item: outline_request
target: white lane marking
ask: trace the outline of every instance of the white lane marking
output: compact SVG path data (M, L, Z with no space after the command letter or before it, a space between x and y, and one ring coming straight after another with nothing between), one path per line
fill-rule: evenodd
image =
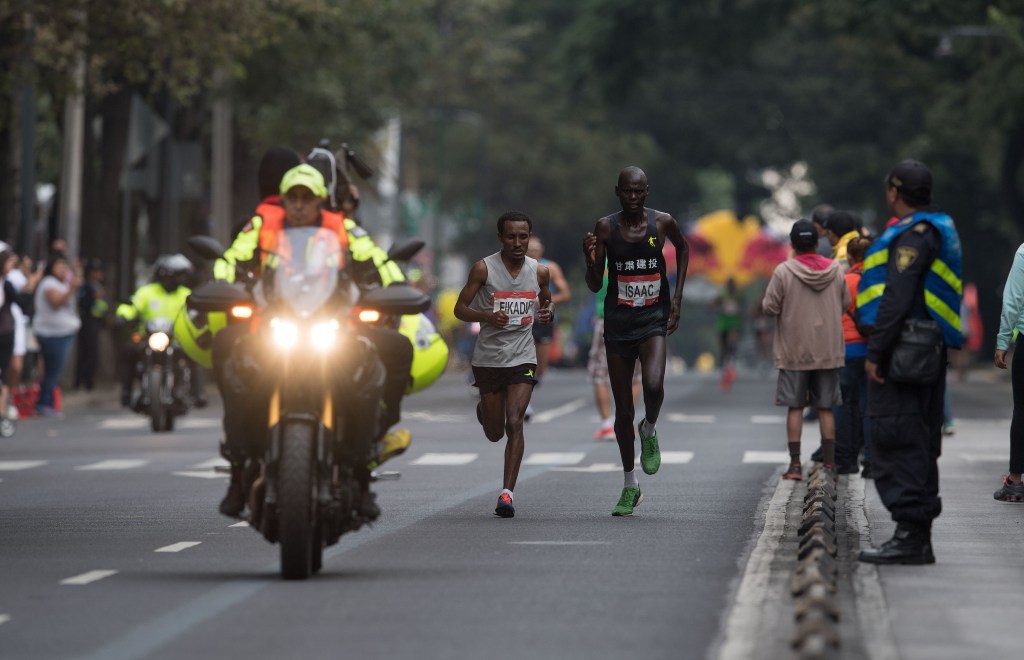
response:
M115 575L118 571L114 570L94 570L82 574L64 579L58 583L62 585L86 585L99 580Z
M532 454L525 459L523 465L572 465L578 463L585 457L585 453L581 452L567 452L563 453L551 452L540 452Z
M531 423L544 423L549 422L558 417L566 415L580 409L587 405L587 400L583 398L579 398L556 408L532 415Z
M29 469L45 465L48 461L36 460L27 460L23 461L0 461L0 471L15 471Z
M600 545L607 545L612 542L606 541L513 541L508 544L521 545L538 545L561 546L577 546Z
M179 542L156 549L154 552L161 553L176 553L181 551L201 544L201 542Z
M600 463L598 464L594 464L584 467L556 467L552 469L555 471L586 473L596 473L621 471L621 465L613 463Z
M742 462L746 464L753 463L787 464L790 458L788 452L782 451L745 451Z
M403 419L440 423L458 423L471 421L469 414L453 414L435 413L427 411L402 411Z
M131 430L144 428L150 424L149 420L141 418L117 417L105 419L99 423L99 428L105 430Z
M221 457L215 457L199 463L192 466L193 469L213 469L219 466L229 466L230 464L227 460Z
M867 657L874 659L886 659L899 657L878 569L874 564L860 563L852 573L855 608L860 631ZM870 523L866 516L865 479L849 479L847 483L847 495L845 505L848 525L858 533L861 548L871 547Z
M666 417L669 422L678 423L689 423L712 424L716 422L716 417L713 415L698 415L674 413L670 413Z
M220 428L222 424L221 420L208 418L192 418L187 417L176 421L178 428L183 429L207 429Z
M0 614L0 625L1 625L11 620L11 616L6 614Z
M754 415L750 417L750 423L755 424L784 424L786 421L786 417L778 415Z
M174 475L196 478L211 479L219 479L228 478L229 474L223 474L211 470L207 471L181 471L173 472Z
M231 528L244 527L248 527L250 526L248 522L246 521L240 521L242 522L235 523L231 525L228 526Z
M75 466L74 470L117 470L134 469L145 465L150 461L141 459L111 459L90 464Z
M760 637L759 633L762 613L769 603L770 590L772 567L780 543L786 532L786 510L796 482L779 479L765 514L765 522L745 567L733 606L726 621L723 643L719 652L719 660L744 660L755 657Z
M688 451L663 451L661 454L661 464L688 464L693 458L695 453ZM635 465L640 465L640 457L638 453L635 460Z
M1007 462L1009 459L1009 452L995 453L961 453L960 457L964 460L970 463L995 462Z
M476 460L480 454L472 453L426 453L411 463L414 465L445 466L456 465L466 465Z

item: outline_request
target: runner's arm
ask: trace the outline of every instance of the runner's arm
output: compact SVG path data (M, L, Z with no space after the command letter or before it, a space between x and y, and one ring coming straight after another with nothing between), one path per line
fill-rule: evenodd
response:
M684 285L688 268L689 252L688 244L681 232L677 221L671 216L666 214L660 223L664 232L664 237L671 241L676 250L676 281L671 303L670 315L666 333L671 334L677 329L680 316L680 311Z
M606 242L610 235L610 224L607 218L603 218L596 223L594 231L586 233L583 243L583 250L586 261L586 283L591 291L597 293L602 287L606 257Z
M546 324L551 322L554 316L553 307L554 302L550 292L550 286L551 272L548 267L538 265L537 273L540 292L539 291L537 321L541 324Z
M557 293L552 295L551 300L552 304L567 302L571 299L571 293L569 285L560 266L556 263L548 261L547 268L550 273L550 282L557 288Z
M472 266L467 282L459 295L454 308L454 316L462 321L471 323L473 322L488 323L497 327L504 327L508 320L508 315L504 312L482 311L473 309L469 306L481 288L485 285L487 278L487 266L481 259Z

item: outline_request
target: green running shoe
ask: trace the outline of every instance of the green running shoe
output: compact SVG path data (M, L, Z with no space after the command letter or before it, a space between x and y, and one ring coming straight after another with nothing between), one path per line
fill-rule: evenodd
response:
M628 516L632 515L634 508L642 502L643 498L640 488L627 486L623 488L622 493L618 502L613 509L612 516Z
M661 459L656 430L651 436L645 436L641 430L643 422L641 421L638 425L638 432L640 437L641 447L641 465L645 474L652 475L656 473L660 467Z

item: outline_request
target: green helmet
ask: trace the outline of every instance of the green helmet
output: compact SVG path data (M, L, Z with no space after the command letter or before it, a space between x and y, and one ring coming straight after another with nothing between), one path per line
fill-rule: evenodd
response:
M425 389L435 382L445 371L449 353L448 348L433 324L424 314L402 316L399 331L403 335L412 343L414 349L413 360L410 372L410 384L406 391L410 394Z
M175 320L174 327L174 334L175 338L187 355L198 364L208 368L212 367L212 345L214 335L227 326L227 315L222 312L214 312L206 313L188 309L187 305L182 307Z

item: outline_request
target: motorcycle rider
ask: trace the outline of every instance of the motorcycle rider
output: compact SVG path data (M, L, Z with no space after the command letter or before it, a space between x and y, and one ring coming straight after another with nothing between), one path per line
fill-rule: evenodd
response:
M155 263L153 281L139 288L132 296L129 302L119 305L116 311L117 322L125 327L135 323L139 330L145 330L146 325L155 319L165 318L172 324L182 309L191 290L184 284L192 271L192 263L183 254L161 255ZM121 353L121 406L128 407L133 404L131 397L133 382L136 375L136 366L144 350L144 344L126 341ZM193 402L196 407L206 406L199 369L193 367L191 383Z
M245 507L247 497L244 470L246 459L261 456L264 450L270 384L254 357L254 352L245 346L250 337L247 324L230 325L213 338L213 369L224 403L224 440L220 452L231 464L231 478L227 492L219 507L220 513L232 517L240 516ZM238 262L251 262L250 271L258 275L262 268L262 256L257 249L267 238L287 227L318 226L338 231L339 244L346 246L348 237L341 215L323 209L328 193L323 176L309 164L300 164L286 171L281 178L279 200L265 201L257 207L257 212L225 253L225 260L215 265L214 275L233 281ZM362 496L355 508L362 518L374 521L380 512L369 489L369 470L364 463L352 466L362 487ZM364 394L368 397L380 396L373 392ZM377 428L375 418L371 427Z
M359 203L359 188L349 182L339 168L334 153L324 147L316 147L309 153L306 160L323 175L327 189L327 209L343 215L352 261L353 278L361 288L387 287L393 283L404 283L406 279L400 267L388 257L387 252L377 245L355 216ZM387 373L383 401L385 405L381 422L381 429L389 429L400 421L401 415L401 401L409 386L414 359L414 349L410 339L396 329L375 325L361 327L361 333L377 347ZM406 450L411 442L411 433L406 429L397 429L384 434L378 465Z

